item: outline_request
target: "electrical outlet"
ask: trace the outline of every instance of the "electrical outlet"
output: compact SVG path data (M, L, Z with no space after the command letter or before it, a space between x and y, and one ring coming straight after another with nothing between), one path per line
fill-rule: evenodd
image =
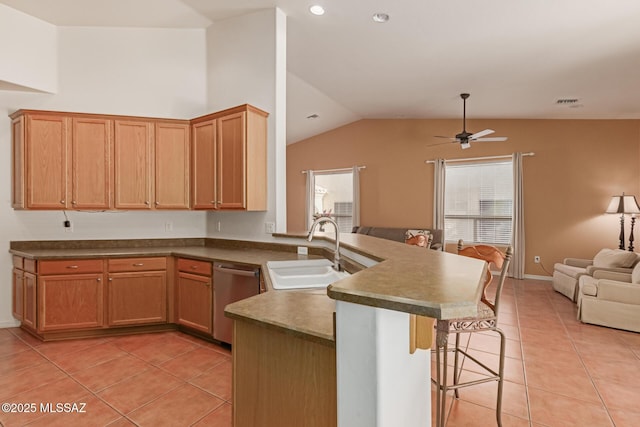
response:
M539 263L541 262L541 257L539 256L534 256L534 263L538 264Z
M298 246L297 249L297 254L302 255L308 255L308 247L304 246Z
M273 222L265 222L265 233L270 234L276 233L275 232L275 223Z
M166 221L165 224L165 232L169 232L173 231L173 223L170 221Z
M218 233L219 232L221 231L221 221L217 221L216 229Z

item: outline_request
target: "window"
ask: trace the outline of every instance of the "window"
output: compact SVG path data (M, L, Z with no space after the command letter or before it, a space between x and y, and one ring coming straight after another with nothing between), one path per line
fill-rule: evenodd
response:
M318 171L311 175L313 178L314 197L309 219L308 217L309 225L317 216L329 216L337 222L340 232L351 233L354 223L353 219L354 211L354 176L351 170L328 171Z
M513 170L512 161L502 162L479 163L460 165L448 165L446 169L445 188L445 235L448 241L456 241L460 238L469 243L506 244L511 243L513 205Z

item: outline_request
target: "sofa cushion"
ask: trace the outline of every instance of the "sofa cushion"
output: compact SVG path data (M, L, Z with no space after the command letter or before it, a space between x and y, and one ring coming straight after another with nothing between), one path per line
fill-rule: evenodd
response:
M631 273L631 282L635 284L640 284L640 263L638 263L633 269Z
M620 249L603 249L593 258L593 263L594 267L607 268L629 268L633 266L636 260L637 256L636 252L631 252Z

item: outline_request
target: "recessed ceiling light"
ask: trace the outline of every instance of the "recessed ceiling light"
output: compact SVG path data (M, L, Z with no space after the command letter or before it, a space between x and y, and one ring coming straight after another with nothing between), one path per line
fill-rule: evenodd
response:
M388 14L384 13L375 13L372 18L374 22L381 23L386 23L389 19L390 18Z
M323 15L325 12L324 8L322 6L318 5L312 5L309 10L313 14L319 16Z

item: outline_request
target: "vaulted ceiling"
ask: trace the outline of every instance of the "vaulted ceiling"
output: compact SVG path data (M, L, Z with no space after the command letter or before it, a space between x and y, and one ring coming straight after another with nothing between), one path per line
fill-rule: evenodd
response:
M5 4L58 26L84 26L204 28L220 20L266 8L280 7L287 16L287 141L293 142L361 118L458 118L461 113L460 92L472 93L467 105L467 118L640 118L640 85L637 77L640 66L640 3L636 0L546 0L524 1L502 0L316 0L327 11L322 17L309 14L310 2L291 0L1 0ZM371 19L375 13L389 14L388 23L378 23ZM558 104L557 99L577 99L572 104Z

